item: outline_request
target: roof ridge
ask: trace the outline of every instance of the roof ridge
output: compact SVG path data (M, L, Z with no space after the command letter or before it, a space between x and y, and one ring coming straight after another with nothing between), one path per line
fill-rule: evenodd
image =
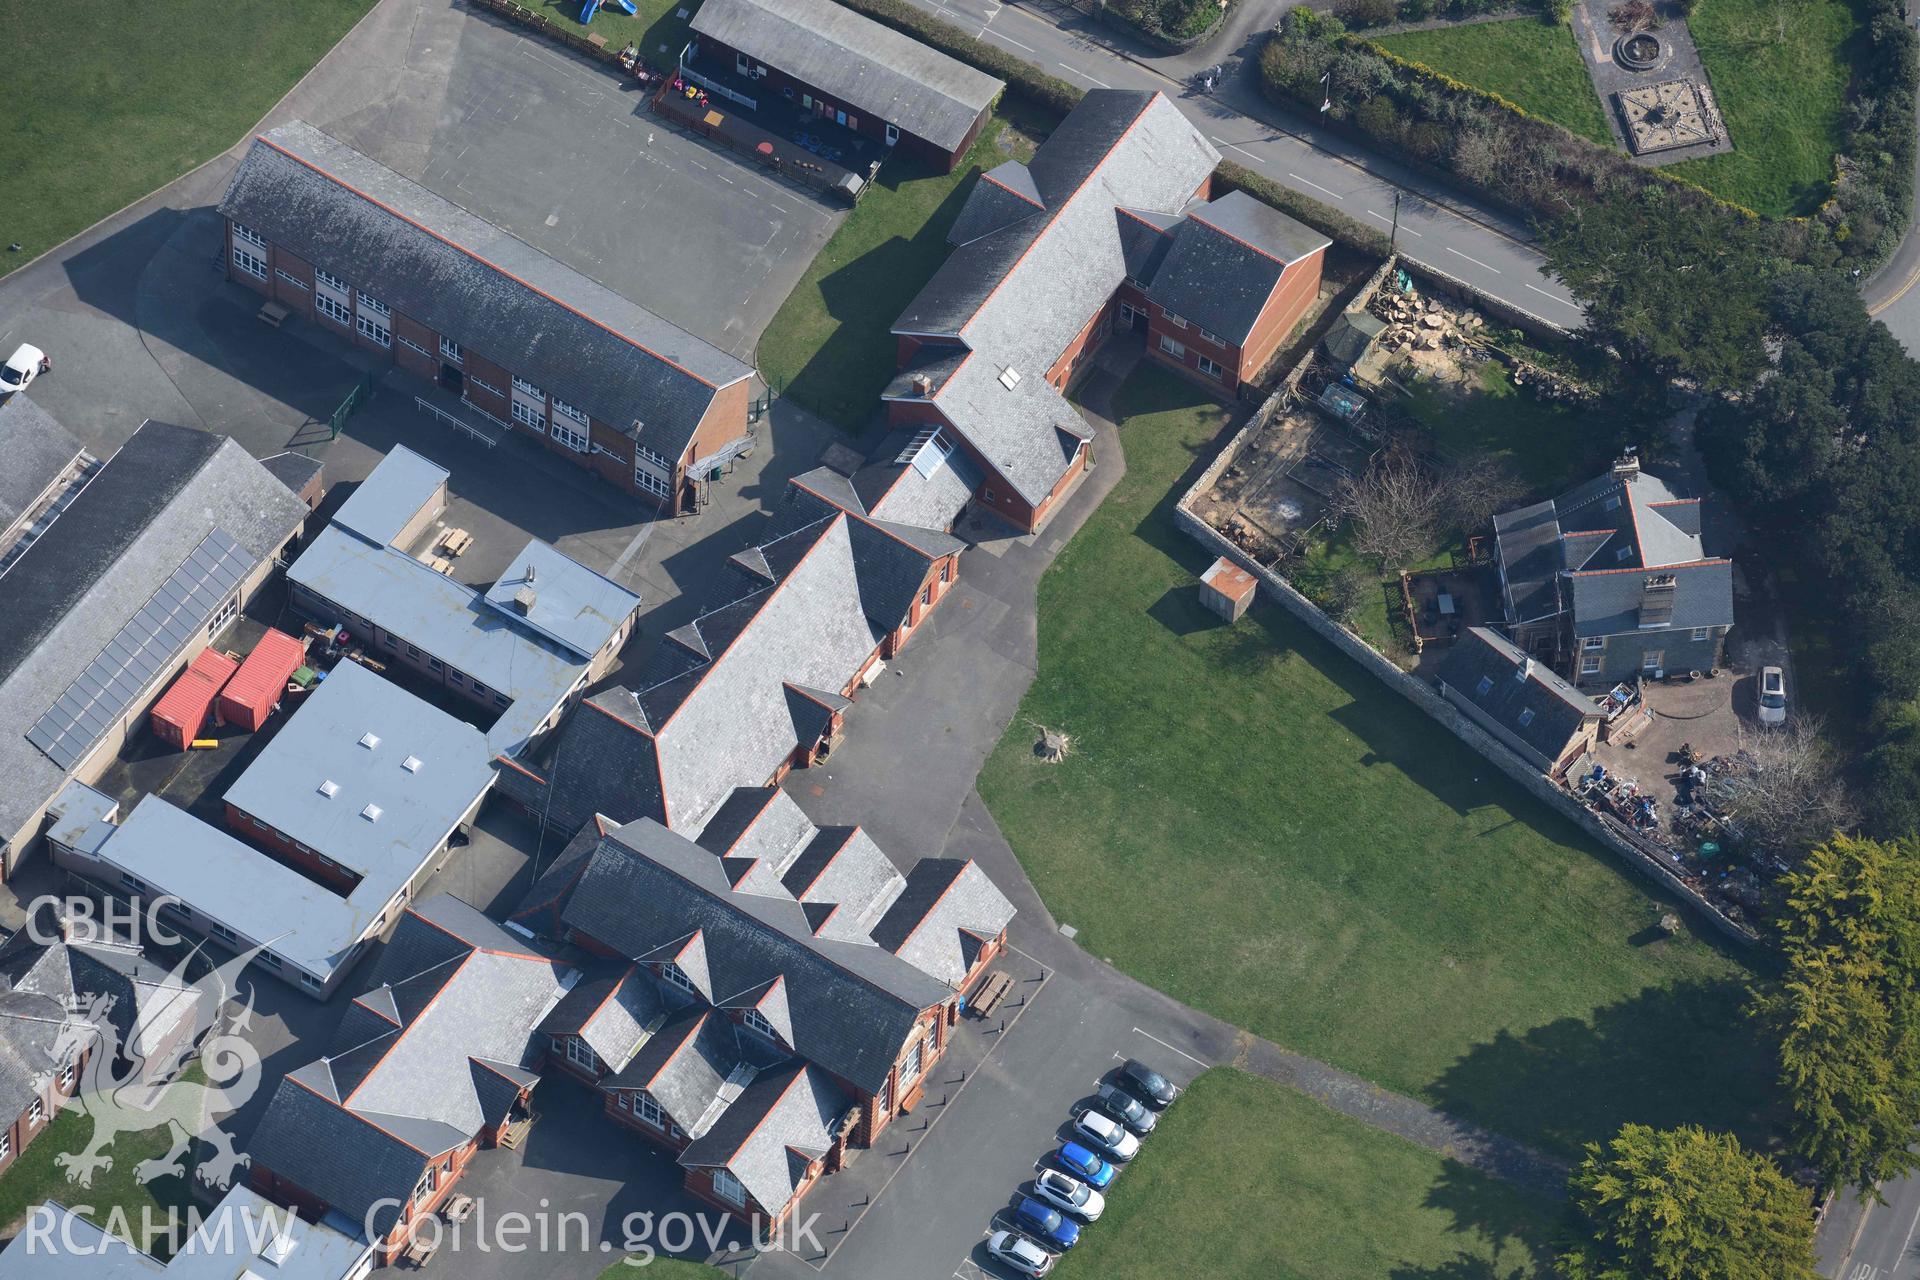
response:
M1592 577L1616 574L1635 573L1647 574L1665 570L1698 568L1732 564L1732 560L1722 557L1708 557L1697 560L1654 566L1632 566L1613 569L1568 571L1567 577Z

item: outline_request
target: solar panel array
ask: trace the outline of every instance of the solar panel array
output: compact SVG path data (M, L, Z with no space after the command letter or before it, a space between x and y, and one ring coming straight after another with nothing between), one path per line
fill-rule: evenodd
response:
M175 659L244 580L251 558L225 532L213 529L135 615L100 652L27 733L27 739L65 771L74 768L113 725L119 722L159 673Z

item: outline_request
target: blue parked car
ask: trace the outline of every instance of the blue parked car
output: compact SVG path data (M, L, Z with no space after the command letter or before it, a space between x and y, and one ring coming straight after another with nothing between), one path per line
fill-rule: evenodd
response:
M1112 1182L1116 1168L1085 1147L1077 1143L1065 1143L1055 1157L1062 1168L1098 1190L1104 1190Z
M1062 1214L1033 1197L1023 1197L1013 1213L1017 1226L1046 1246L1058 1250L1070 1249L1077 1243L1080 1233L1079 1224L1065 1218Z

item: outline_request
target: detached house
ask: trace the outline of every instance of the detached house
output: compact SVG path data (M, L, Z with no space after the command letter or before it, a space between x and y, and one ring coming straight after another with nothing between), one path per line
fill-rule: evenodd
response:
M1467 628L1449 650L1436 677L1443 698L1547 776L1556 777L1597 741L1601 710L1594 698L1581 694L1562 677L1487 627Z
M1496 557L1507 629L1518 648L1570 672L1579 687L1605 686L1666 671L1707 670L1719 664L1724 637L1733 624L1732 561L1709 555L1702 544L1701 499L1679 497L1629 453L1604 475L1550 500L1495 517Z
M1208 198L1219 154L1172 103L1157 93L1096 89L1088 93L1026 164L1009 160L980 177L952 227L950 257L893 325L900 371L883 395L893 425L935 428L944 447L962 450L980 474L977 499L1022 530L1035 530L1086 465L1092 432L1065 395L1089 357L1116 328L1147 330L1150 351L1228 393L1258 372L1318 294L1327 239L1240 193Z

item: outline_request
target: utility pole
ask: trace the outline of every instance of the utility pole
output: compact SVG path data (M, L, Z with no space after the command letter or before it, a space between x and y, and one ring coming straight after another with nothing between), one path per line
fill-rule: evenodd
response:
M1401 200L1401 192L1396 188L1394 195L1392 226L1390 234L1390 257L1397 251L1397 231Z

